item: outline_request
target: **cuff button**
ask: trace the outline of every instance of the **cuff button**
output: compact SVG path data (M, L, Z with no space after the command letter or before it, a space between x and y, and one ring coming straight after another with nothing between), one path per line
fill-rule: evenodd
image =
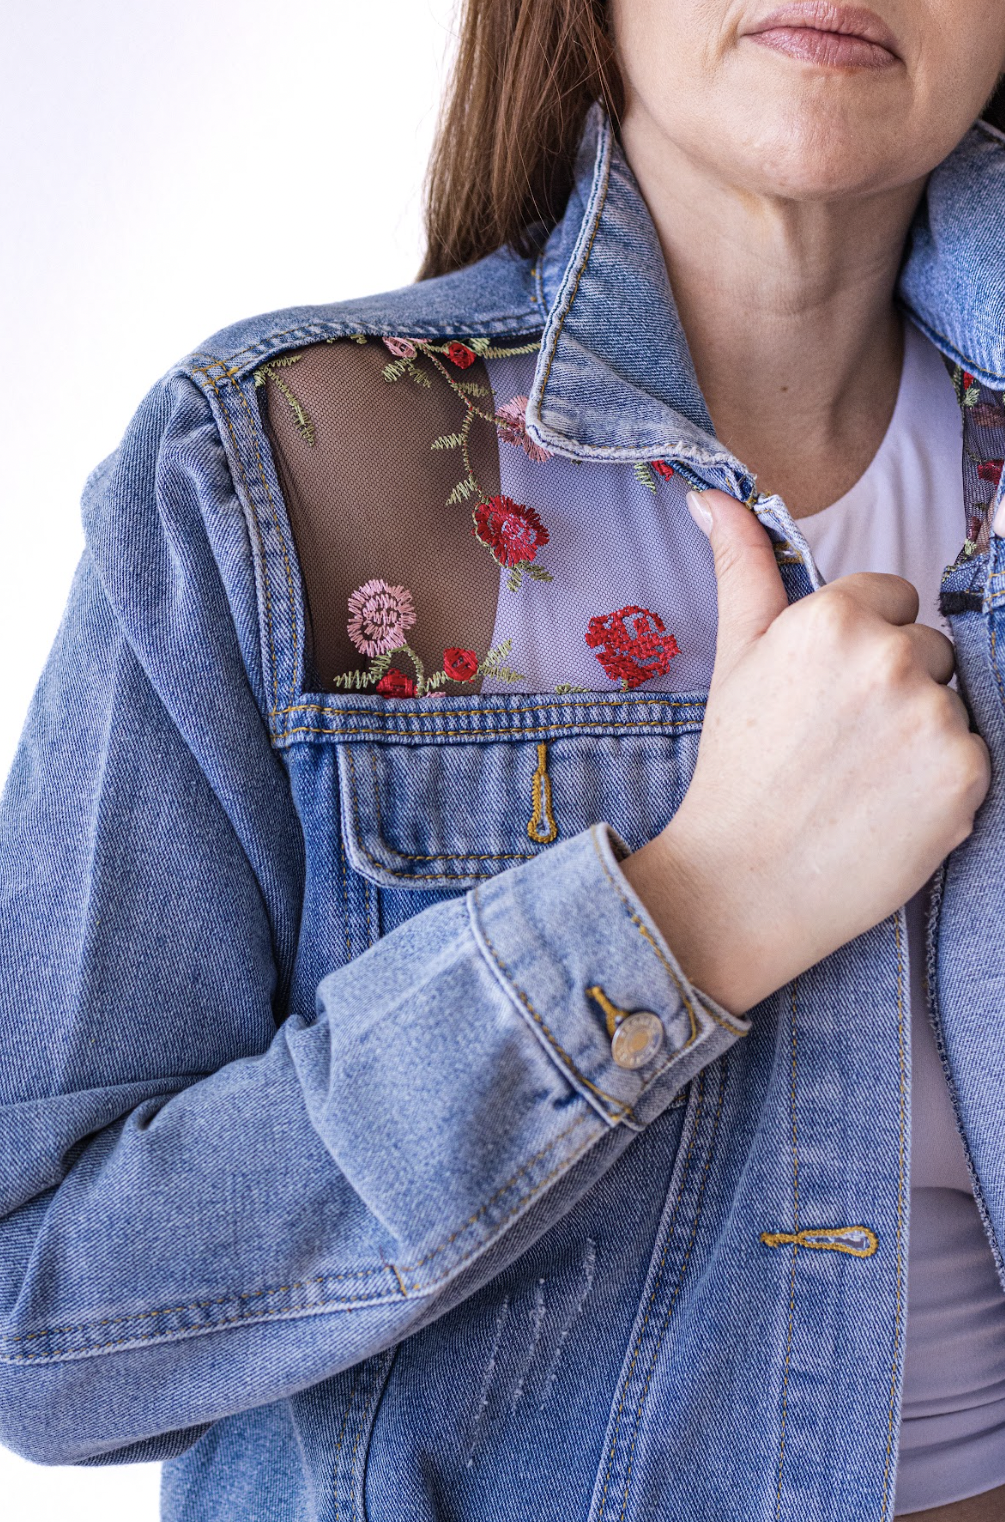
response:
M632 1070L643 1067L656 1057L663 1045L664 1039L664 1027L658 1016L651 1011L643 1010L631 1013L619 1023L611 1040L611 1051L614 1062L621 1068Z

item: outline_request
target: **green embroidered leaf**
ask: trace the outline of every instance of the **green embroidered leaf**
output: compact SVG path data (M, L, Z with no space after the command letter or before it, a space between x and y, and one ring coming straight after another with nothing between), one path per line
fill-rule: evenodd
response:
M466 395L479 397L490 395L489 389L479 383L472 381L453 381L453 389L456 391Z
M503 664L512 647L512 638L508 637L490 649L478 668L476 676L487 676L492 678L511 682L526 680L523 676Z
M490 341L487 337L477 337L465 340L467 345L477 356L485 356L491 346Z
M423 696L442 688L448 679L446 673L441 670L424 680L421 690L416 695Z
M633 468L633 472L637 480L649 490L655 494L657 489L654 473L647 461L635 461Z
M968 388L964 394L963 399L963 405L966 407L974 406L980 399L980 387L975 385Z
M412 361L405 359L397 359L384 366L382 373L384 380L389 383L397 382L411 367Z
M309 447L313 447L315 440L315 432L313 424L295 395L287 384L277 374L271 374L270 379L283 396L294 416L297 428Z
M357 670L337 675L332 679L335 688L356 689L362 689L372 684L376 679L371 671L364 671Z
M364 671L358 669L350 672L337 675L332 679L334 686L349 689L361 689L377 682L389 671L395 651L389 651L373 659L368 669Z
M458 482L447 498L447 505L455 505L470 498L478 489L474 476L470 476Z
M507 589L512 592L518 591L522 584L522 576L523 566L515 566L510 571L507 581Z
M552 575L543 567L533 564L524 567L533 579L544 582L551 582L553 579Z
M417 384L428 389L431 387L431 382L428 376L413 362L408 362L412 380Z
M255 373L255 388L265 385L270 379L283 397L293 414L298 431L309 447L313 447L315 440L315 431L312 423L298 399L288 385L277 372L281 369L287 369L298 363L303 356L299 353L280 356L263 364Z
M591 689L568 683L561 683L556 686L554 690L557 695L573 693L587 692Z
M434 450L452 449L463 446L464 440L464 436L458 432L451 434L445 434L438 437L432 442L431 447Z

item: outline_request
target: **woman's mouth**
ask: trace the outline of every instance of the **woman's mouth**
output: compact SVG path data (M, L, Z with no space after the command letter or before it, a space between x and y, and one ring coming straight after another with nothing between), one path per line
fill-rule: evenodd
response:
M899 61L894 38L887 27L871 12L862 8L834 5L822 0L798 0L779 8L743 32L752 41L803 62L838 69L879 69L891 67Z

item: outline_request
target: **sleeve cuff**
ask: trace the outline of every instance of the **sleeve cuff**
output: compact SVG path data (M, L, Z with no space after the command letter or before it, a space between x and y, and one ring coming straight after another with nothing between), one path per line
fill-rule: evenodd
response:
M619 867L627 849L608 825L599 824L524 866L499 876L468 894L475 938L496 979L567 1079L610 1125L644 1126L656 1117L694 1075L750 1030L750 1020L731 1015L692 985Z

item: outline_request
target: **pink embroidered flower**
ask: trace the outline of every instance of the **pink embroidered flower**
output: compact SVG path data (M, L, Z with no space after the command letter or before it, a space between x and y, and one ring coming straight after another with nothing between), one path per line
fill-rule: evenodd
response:
M981 462L978 466L977 472L979 479L997 487L1000 482L1005 461L1001 459L992 459Z
M591 618L585 637L587 645L594 651L606 674L630 690L667 671L671 660L680 651L675 638L667 633L661 618L649 610L635 606L627 606L612 613Z
M673 467L666 461L662 459L657 459L650 462L651 467L657 475L666 480L672 478L674 474Z
M376 684L376 692L384 697L401 698L410 698L415 696L416 686L414 679L393 668Z
M497 410L496 424L499 437L507 443L521 447L532 461L542 462L551 458L551 452L530 440L526 430L526 410L529 399L525 396L515 396Z
M399 647L404 643L406 631L415 623L416 616L410 591L400 586L391 586L381 579L372 579L353 592L348 600L349 620L347 628L354 645L365 655L376 657Z
M415 359L417 351L415 344L406 338L390 336L384 336L383 342L387 349L398 358Z
M473 514L475 536L490 549L498 563L508 568L533 562L539 548L548 543L549 535L536 511L502 494L477 504Z
M462 369L466 369L474 363L476 356L474 352L464 344L453 340L448 346L446 352L448 357L454 365Z
M969 414L973 422L981 427L1000 427L1005 426L1005 410L998 404L986 402L979 402L974 405Z
M473 651L452 646L444 651L443 664L444 670L449 679L460 682L466 682L472 680L477 674L479 664L477 654Z

